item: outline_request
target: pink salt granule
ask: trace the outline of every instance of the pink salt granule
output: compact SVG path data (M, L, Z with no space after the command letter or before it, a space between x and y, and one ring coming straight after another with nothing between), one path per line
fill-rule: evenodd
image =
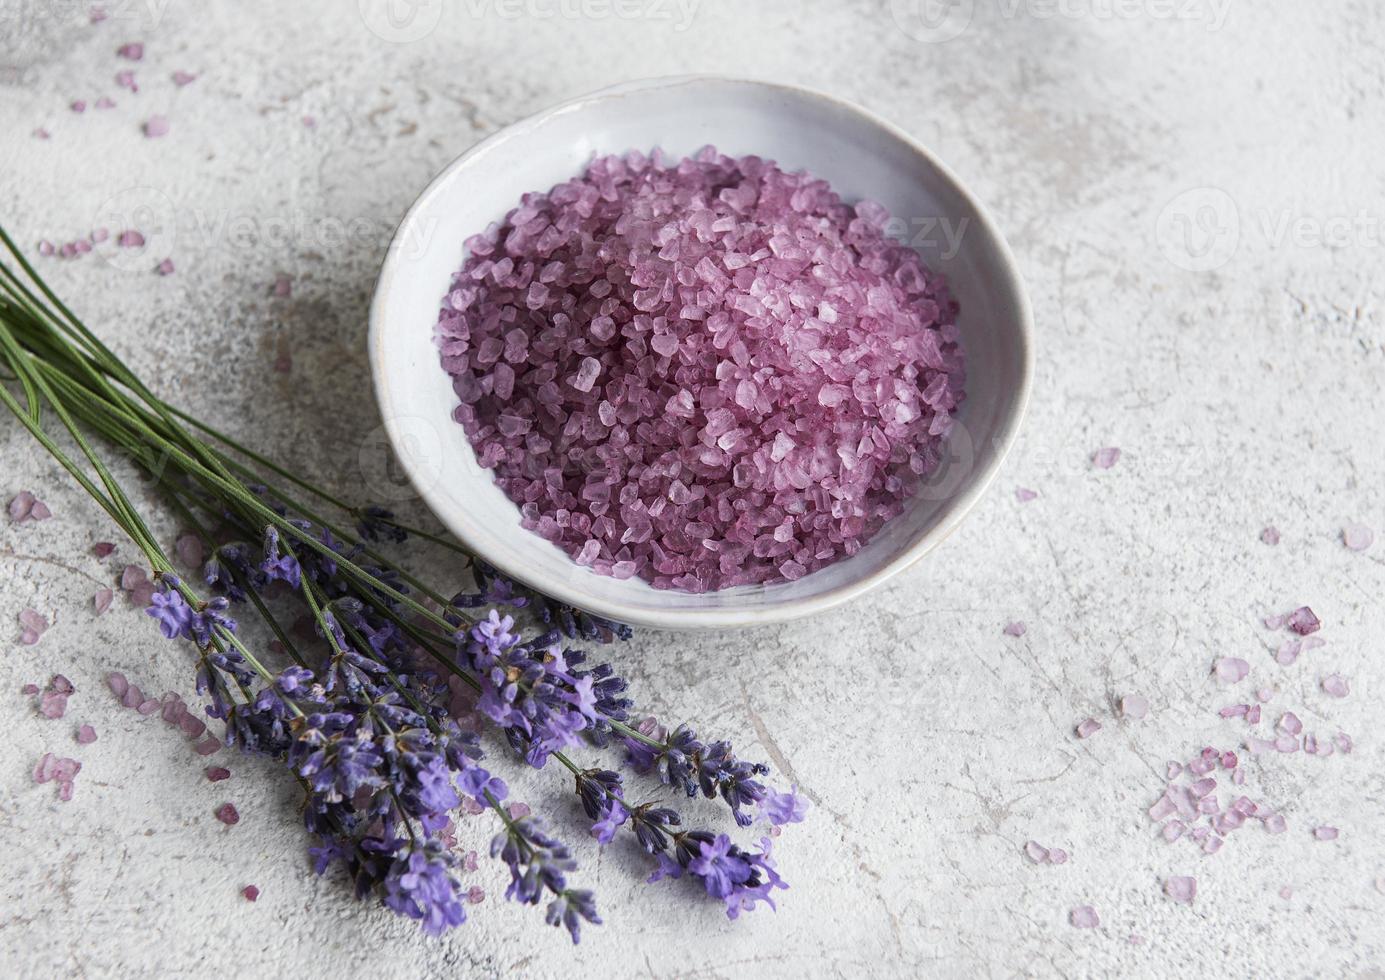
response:
M1197 883L1195 878L1188 876L1172 876L1164 881L1164 893L1176 902L1183 904L1192 904L1196 895Z
M1070 909L1069 920L1072 926L1079 928L1094 928L1100 925L1100 917L1092 906L1083 905Z
M1097 450L1092 456L1092 462L1095 467L1099 469L1110 469L1118 462L1121 456L1121 450L1117 447L1108 447Z
M1375 535L1373 530L1364 524L1352 523L1344 526L1342 530L1342 540L1345 547L1353 551L1365 551L1374 543Z
M1006 635L1014 637L1022 637L1027 631L1027 627L1025 623L1021 621L1012 621L1005 626L1003 631Z
M755 157L731 159L709 147L680 162L638 153L594 159L584 174L542 193L526 194L505 221L466 241L467 256L443 302L435 335L459 403L453 414L498 486L520 507L522 523L598 573L694 592L795 579L858 551L941 466L954 413L963 399L964 367L954 303L942 277L925 267L918 253L890 238L891 215L876 203L846 204L826 182Z

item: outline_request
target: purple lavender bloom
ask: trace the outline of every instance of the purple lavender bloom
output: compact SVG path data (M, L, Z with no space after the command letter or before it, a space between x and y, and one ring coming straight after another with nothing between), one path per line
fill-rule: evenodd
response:
M383 881L384 904L396 912L421 921L423 930L434 937L466 920L460 884L451 872L451 859L435 842L413 849L404 857L394 861Z
M295 557L289 555L285 555L271 559L267 558L258 568L267 581L283 581L296 590L301 586L301 571L299 563Z
M625 823L629 817L629 812L620 800L612 798L608 800L607 805L602 813L593 825L591 831L593 837L602 845L611 843L619 827Z
M751 865L736 853L730 838L724 834L719 834L713 842L703 844L700 853L688 864L688 870L701 878L708 894L713 897L725 899L731 895L738 885L742 885L750 879L753 873Z
M144 611L158 622L161 633L166 639L191 638L194 613L177 590L176 583L165 580L163 590L152 594L151 605Z
M808 807L808 801L798 794L796 786L788 792L782 793L769 789L759 805L759 814L773 825L778 826L801 822L805 817Z
M485 768L473 765L467 768L460 777L460 788L462 793L483 805L487 804L486 796L487 792L497 801L502 801L508 797L508 787L501 779L492 776Z

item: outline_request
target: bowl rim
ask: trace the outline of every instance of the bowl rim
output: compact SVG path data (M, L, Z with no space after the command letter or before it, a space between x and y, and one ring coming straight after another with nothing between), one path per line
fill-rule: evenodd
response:
M1012 250L989 211L944 162L902 128L853 102L807 87L735 76L706 73L643 78L614 84L556 104L511 123L469 147L440 170L414 200L397 225L386 252L369 306L367 347L376 402L390 445L417 493L436 518L468 549L506 575L552 598L604 618L644 628L678 630L711 630L777 624L833 609L877 587L917 563L947 538L962 522L990 488L1014 444L1029 407L1034 366L1032 305ZM416 219L429 206L458 169L550 119L628 93L705 82L757 87L821 101L857 116L903 143L931 167L971 209L1000 256L997 271L1016 300L1017 342L1021 346L1020 375L1015 405L991 441L995 450L972 485L953 500L938 522L890 561L870 573L813 596L742 607L670 608L651 615L615 600L594 599L561 582L545 582L502 555L482 554L453 514L455 510L418 470L408 454L401 451L400 415L389 413L391 385L386 375L384 347L386 311L400 275L399 260Z

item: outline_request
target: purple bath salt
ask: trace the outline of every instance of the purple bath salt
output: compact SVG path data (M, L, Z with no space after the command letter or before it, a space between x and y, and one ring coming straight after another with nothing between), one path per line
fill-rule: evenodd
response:
M680 162L638 153L595 159L583 175L544 192L527 194L503 222L466 241L467 256L442 304L435 338L459 402L454 415L497 484L520 507L522 523L597 572L694 592L798 578L859 550L939 468L955 411L963 399L964 363L956 322L958 309L942 277L926 268L916 252L890 237L891 215L872 201L849 206L823 181L755 157L731 159L709 147Z

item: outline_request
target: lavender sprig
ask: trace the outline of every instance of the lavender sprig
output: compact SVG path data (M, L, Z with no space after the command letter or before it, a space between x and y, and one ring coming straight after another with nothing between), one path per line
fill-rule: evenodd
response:
M765 767L738 760L727 742L704 743L688 725L669 734L651 722L633 725L626 683L608 663L592 664L566 641L627 639L630 628L582 613L505 579L482 562L472 562L478 590L448 600L369 547L417 536L456 551L457 545L401 524L384 508L353 508L158 399L53 296L0 230L0 237L56 313L0 261L0 358L23 387L24 405L0 384L0 399L132 538L148 559L161 586L148 610L167 637L188 639L198 648L198 687L211 701L208 713L226 721L228 742L282 761L306 787L305 822L320 839L313 856L320 872L340 861L365 893L436 933L464 921L454 857L446 845L448 812L459 804L495 810L505 825L496 851L512 870L510 898L534 905L546 895L548 921L566 926L576 940L581 922L599 922L590 893L567 886L572 854L533 817L515 818L501 807L505 784L479 765L475 737L448 715L445 677L456 677L476 692L478 709L530 765L542 768L550 758L578 775L578 793L600 843L610 842L623 825L661 864L654 877L690 875L737 914L785 886L771 870L768 847L747 852L711 831L683 830L678 812L653 802L627 806L620 773L579 768L568 753L617 741L628 752L623 764L649 772L687 796L722 797L742 826L757 812L776 826L802 818L801 801L763 786ZM198 509L223 525L203 574L214 596L202 599L177 577L132 503L83 436L77 421L106 438L153 474L181 514ZM275 674L241 641L229 609L240 602L254 605L296 664ZM265 604L273 589L293 591L308 609L318 644L300 653ZM246 459L346 513L355 527L338 525L257 479ZM45 432L39 405L50 405L98 475L93 481ZM529 640L493 607L479 622L466 610L498 604L530 614L545 628ZM202 441L183 422L216 441Z

